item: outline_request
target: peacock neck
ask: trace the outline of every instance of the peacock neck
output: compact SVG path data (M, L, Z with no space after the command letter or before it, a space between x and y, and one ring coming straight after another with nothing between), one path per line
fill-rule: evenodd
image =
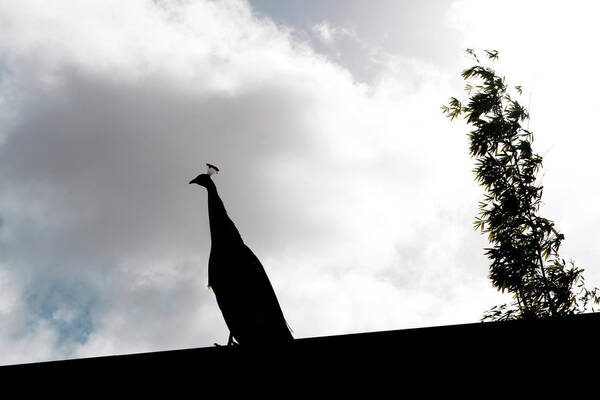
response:
M230 245L232 241L241 241L241 237L233 222L229 217L222 201L218 193L215 184L213 183L207 187L208 195L208 208L211 239L212 246Z

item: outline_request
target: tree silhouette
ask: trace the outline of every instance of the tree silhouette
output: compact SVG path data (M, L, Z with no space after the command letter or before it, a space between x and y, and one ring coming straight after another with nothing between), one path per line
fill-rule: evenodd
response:
M481 63L475 52L468 48L467 53L474 59L475 65L463 71L462 76L467 82L465 89L469 97L464 103L453 97L441 109L451 121L462 115L473 129L468 134L470 141L470 155L477 160L474 171L476 181L484 188L484 199L479 204L479 214L474 223L475 228L487 234L491 247L485 249L485 253L491 261L489 276L494 287L503 292L507 291L513 295L513 302L493 307L484 314L483 320L529 319L555 317L585 312L588 308L600 303L599 289L588 290L584 284L583 269L576 267L573 261L567 262L559 256L559 248L564 238L552 221L539 215L543 188L536 180L536 175L542 166L542 157L532 151L533 133L520 125L529 118L528 112L510 93L504 77L500 77L492 68ZM498 58L498 52L485 50L485 54L491 63ZM513 88L519 95L523 92L519 85Z

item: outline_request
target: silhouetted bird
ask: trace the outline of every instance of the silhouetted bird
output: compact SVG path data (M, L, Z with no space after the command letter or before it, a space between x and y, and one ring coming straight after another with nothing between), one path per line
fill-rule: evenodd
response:
M206 188L208 193L208 209L211 239L211 248L208 266L208 285L213 291L226 323L230 331L228 345L234 344L233 340L241 345L264 343L282 343L293 339L272 286L262 265L253 252L246 246L233 222L228 216L211 176L220 170L216 167L208 163L208 172L197 176L189 183L201 185Z

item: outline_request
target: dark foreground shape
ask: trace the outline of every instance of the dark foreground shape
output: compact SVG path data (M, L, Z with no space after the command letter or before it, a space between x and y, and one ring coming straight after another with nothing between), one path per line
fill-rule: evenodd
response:
M572 369L577 371L585 367L587 360L597 360L600 322L600 313L592 313L557 320L493 322L298 339L291 344L269 347L245 348L241 346L214 347L37 363L0 367L0 378L26 377L31 383L42 377L70 381L84 379L102 384L121 382L149 392L160 386L204 392L219 387L226 391L236 389L251 382L253 386L243 386L244 390L259 391L283 384L287 393L280 398L287 398L297 391L309 391L319 386L318 393L351 393L356 387L400 391L418 385L425 392L442 390L442 384L475 389L475 382L487 383L488 390L496 384L508 385L517 381L534 386L541 380L557 380L564 374L557 372Z
M275 292L260 260L244 242L234 223L229 217L211 176L218 168L208 163L208 172L199 175L190 182L206 188L208 195L208 209L211 244L208 267L208 284L215 294L217 302L230 332L228 344L234 341L242 345L262 346L268 344L283 344L291 342L293 338L285 319Z

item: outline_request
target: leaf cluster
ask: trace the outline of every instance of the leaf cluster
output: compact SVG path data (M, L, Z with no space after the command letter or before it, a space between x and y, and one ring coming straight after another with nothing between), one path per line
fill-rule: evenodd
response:
M491 67L482 64L474 51L468 48L467 53L473 57L476 64L462 72L462 78L467 81L465 88L469 98L463 102L453 97L442 108L443 113L452 121L461 115L472 128L468 135L470 143L469 153L475 159L474 178L484 188L484 199L479 204L479 215L475 218L474 227L487 235L491 246L484 251L490 260L489 275L494 287L503 292L507 291L513 295L513 303L494 307L484 315L484 319L499 320L521 318L544 318L582 312L590 305L599 304L598 288L590 291L583 286L583 271L570 262L569 268L558 252L564 237L555 227L554 222L539 215L543 189L536 181L536 175L542 167L542 157L532 151L533 133L523 128L522 123L530 118L528 112L510 92L504 77L499 76ZM490 61L498 59L498 51L484 51ZM515 89L519 96L523 91L519 85Z

